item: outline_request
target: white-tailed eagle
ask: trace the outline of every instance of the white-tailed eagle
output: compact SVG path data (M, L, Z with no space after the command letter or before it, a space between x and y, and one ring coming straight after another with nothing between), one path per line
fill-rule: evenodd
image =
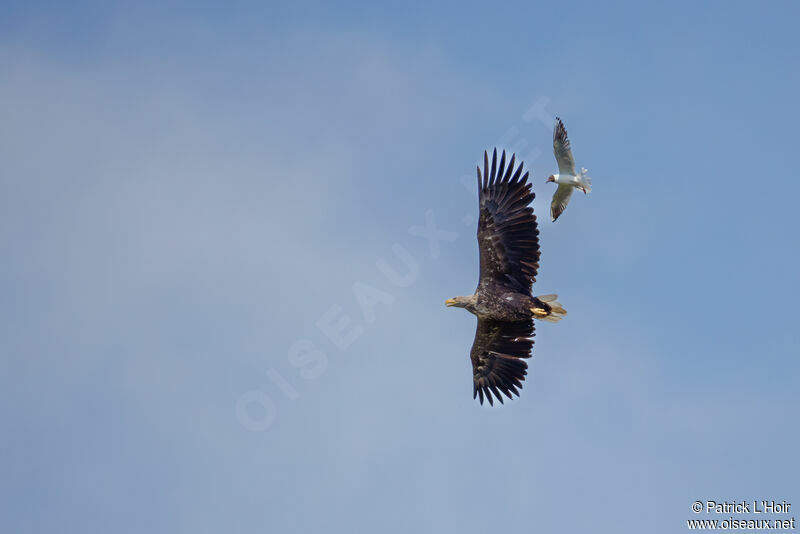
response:
M496 148L489 165L488 153L484 153L484 170L477 169L479 196L479 220L477 234L480 253L480 279L474 295L448 299L445 305L465 308L478 317L477 329L471 352L473 371L473 397L479 396L481 405L486 397L493 406L493 397L503 403L503 395L513 399L512 394L518 395L527 372L526 359L530 357L534 333L534 318L557 323L567 312L556 300L557 295L532 297L531 289L537 273L540 255L536 217L530 204L534 198L527 172L522 176L522 163L514 170L515 155L506 166L506 152L503 152L498 165Z

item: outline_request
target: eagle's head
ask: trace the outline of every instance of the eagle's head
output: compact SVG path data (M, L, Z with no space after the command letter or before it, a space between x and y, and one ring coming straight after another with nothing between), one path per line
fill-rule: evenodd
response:
M475 296L473 295L471 296L459 296L447 299L445 303L447 307L453 307L468 308L475 303Z

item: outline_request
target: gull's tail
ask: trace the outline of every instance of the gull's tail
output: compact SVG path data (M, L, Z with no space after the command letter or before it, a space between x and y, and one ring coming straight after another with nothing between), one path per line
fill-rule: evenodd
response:
M591 192L591 187L592 183L591 178L588 174L588 170L582 167L578 178L579 187L582 188L585 193Z
M536 297L539 300L549 305L551 309L548 314L544 315L534 312L534 317L541 320L555 323L561 320L567 313L561 304L557 301L558 295L554 294L540 296Z

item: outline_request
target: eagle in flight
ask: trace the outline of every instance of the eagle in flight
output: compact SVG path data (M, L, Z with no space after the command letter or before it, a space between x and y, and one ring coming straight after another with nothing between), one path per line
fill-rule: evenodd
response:
M479 397L482 405L485 397L493 406L493 396L503 404L502 394L513 400L512 393L518 396L527 372L526 359L530 357L534 333L534 319L557 322L567 313L556 300L557 295L532 297L531 289L537 273L540 255L536 217L530 204L534 198L527 172L521 176L523 163L515 170L515 156L506 164L506 155L504 150L498 164L496 148L489 163L488 153L484 153L484 169L477 168L479 199L479 220L477 234L480 253L480 279L474 295L447 299L445 305L465 308L478 317L477 329L470 356L473 368L473 398Z

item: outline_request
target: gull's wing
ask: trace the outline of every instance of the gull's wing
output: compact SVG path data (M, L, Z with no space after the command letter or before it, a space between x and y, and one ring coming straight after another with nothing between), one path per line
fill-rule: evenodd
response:
M575 175L575 165L573 155L572 155L570 142L567 136L567 132L560 118L557 117L554 129L553 143L554 153L559 169L559 174L564 175Z
M563 212L566 208L574 189L573 185L565 184L560 184L555 192L551 202L551 213L552 221L555 221Z
M503 322L479 318L475 338L471 352L471 357L473 368L473 398L479 396L482 405L485 396L493 406L493 394L496 399L503 403L502 393L512 400L512 393L518 396L527 372L527 363L524 359L529 358L533 343L534 327L533 320L514 322Z
M514 155L506 168L504 151L497 167L497 152L495 148L490 166L485 152L483 177L478 167L479 211L479 221L477 235L480 254L480 285L498 283L515 291L529 293L537 273L540 254L537 221L530 204L534 198L527 172L522 177L522 162L514 173Z

